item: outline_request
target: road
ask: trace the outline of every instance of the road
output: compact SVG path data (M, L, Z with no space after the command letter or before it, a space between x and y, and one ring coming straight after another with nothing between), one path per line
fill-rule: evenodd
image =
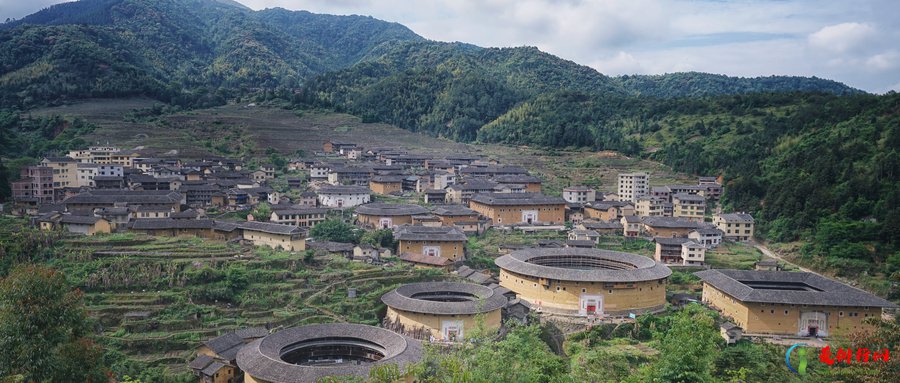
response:
M776 253L767 248L765 245L759 242L754 239L750 243L757 249L767 256L795 267L802 271L820 275L822 275L810 269L802 267L798 265L786 260Z

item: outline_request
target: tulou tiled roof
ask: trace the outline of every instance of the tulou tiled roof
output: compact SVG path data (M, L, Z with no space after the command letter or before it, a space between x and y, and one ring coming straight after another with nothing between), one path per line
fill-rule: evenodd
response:
M864 291L816 274L803 272L740 270L722 269L713 269L694 273L706 283L742 302L792 304L832 306L869 307L879 307L894 308L898 306L886 300ZM799 290L775 288L753 288L754 285L778 286L779 285L808 286L809 288Z
M669 268L649 258L634 254L597 249L575 248L531 248L516 251L496 259L494 263L502 269L518 274L547 279L558 280L588 282L632 282L657 280L668 277L672 273ZM584 267L588 263L593 263L595 267ZM567 268L566 263L572 265Z
M257 380L282 383L316 382L326 377L339 376L349 376L361 378L368 378L370 369L375 366L395 364L404 372L408 365L418 362L422 358L423 348L419 342L385 329L365 325L340 323L338 324L322 324L288 328L255 341L242 348L237 356L237 365L250 376ZM306 366L288 363L281 359L283 354L302 344L327 344L329 341L338 344L346 343L365 344L378 350L385 355L379 360L368 363L343 363L331 365Z
M380 299L389 307L405 311L438 315L469 315L489 312L500 309L506 305L507 301L506 297L494 293L493 289L480 285L466 283L444 282L426 282L403 285L394 290L383 295ZM429 299L448 295L454 295L471 298L470 300L447 302Z

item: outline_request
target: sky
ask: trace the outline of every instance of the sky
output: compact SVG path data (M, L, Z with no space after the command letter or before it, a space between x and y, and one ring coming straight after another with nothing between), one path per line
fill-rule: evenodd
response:
M687 71L696 71L747 77L778 75L814 76L831 79L874 93L900 89L900 1L895 0L561 0L237 0L253 9L280 7L317 13L366 15L403 24L424 37L440 41L459 41L489 47L535 46L544 51L593 68L607 75L640 74L658 74ZM21 17L62 0L0 0L0 20Z

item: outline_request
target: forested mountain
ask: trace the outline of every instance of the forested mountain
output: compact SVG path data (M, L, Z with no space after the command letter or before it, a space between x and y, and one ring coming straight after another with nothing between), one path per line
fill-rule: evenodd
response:
M615 78L625 89L636 95L660 98L687 97L757 93L790 92L821 92L841 95L862 93L861 91L831 80L820 79L815 77L781 76L773 76L752 78L734 77L714 74L694 72L687 72L659 75L628 75Z
M22 107L51 103L70 98L141 94L188 106L223 103L229 96L262 88L296 88L305 78L352 65L381 43L422 39L404 26L361 16L330 16L276 9L254 12L235 3L210 0L84 0L60 4L0 27L0 103Z

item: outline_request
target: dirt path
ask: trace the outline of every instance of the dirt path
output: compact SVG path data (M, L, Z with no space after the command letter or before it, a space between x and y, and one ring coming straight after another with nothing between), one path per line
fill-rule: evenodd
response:
M767 248L765 245L755 240L750 242L754 247L760 251L766 256L777 260L793 266L804 272L812 273L820 276L822 275L810 269L800 266L785 259L776 253Z

